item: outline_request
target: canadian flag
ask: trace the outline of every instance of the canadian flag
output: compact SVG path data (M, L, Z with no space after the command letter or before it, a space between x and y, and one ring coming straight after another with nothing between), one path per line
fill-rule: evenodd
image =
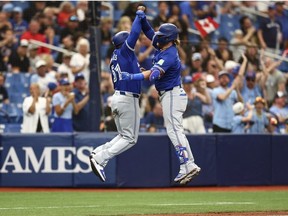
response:
M214 20L210 17L207 17L207 18L195 21L194 23L196 27L200 33L202 37L204 37L208 34L216 30L219 26L219 24Z

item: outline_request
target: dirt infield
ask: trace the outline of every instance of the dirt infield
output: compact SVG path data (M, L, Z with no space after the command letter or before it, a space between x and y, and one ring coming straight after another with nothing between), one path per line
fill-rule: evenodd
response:
M160 188L32 188L10 187L0 187L0 192L28 192L47 191L51 192L55 191L56 192L61 191L65 192L74 191L95 192L99 191L99 192L103 191L107 192L128 191L192 191L228 191L235 192L240 191L238 192L249 191L288 191L288 186L242 186L240 187L182 187Z

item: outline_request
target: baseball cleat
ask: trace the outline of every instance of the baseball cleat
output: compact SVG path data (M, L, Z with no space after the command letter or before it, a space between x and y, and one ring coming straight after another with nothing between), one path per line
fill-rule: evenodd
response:
M90 156L90 161L91 167L95 175L99 177L102 182L105 182L106 178L103 166L102 166L96 162L96 161L93 157L93 152Z
M190 172L186 173L182 173L180 172L176 177L174 180L174 182L179 183L182 185L186 184L192 180L195 176L199 175L199 174L201 170L201 168L197 166L193 168Z

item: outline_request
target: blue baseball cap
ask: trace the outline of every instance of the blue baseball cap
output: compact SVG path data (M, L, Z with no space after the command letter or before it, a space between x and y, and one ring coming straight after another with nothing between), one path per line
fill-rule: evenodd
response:
M182 83L184 84L188 84L192 83L192 76L186 75L188 76L184 76L182 79Z
M233 73L231 74L238 75L240 68L240 66L238 65L234 67L233 67L231 71Z
M7 13L12 12L13 12L13 8L14 8L13 4L9 3L5 3L7 4L3 5L2 10L2 12L9 12Z
M53 82L49 82L51 83L48 83L48 87L50 91L52 91L56 89L57 88L57 84Z
M61 79L59 82L59 83L61 86L64 85L70 85L69 81L67 80L69 79Z
M81 73L79 73L75 75L74 81L76 82L77 80L81 79L85 80L85 78L83 74Z
M247 73L245 77L248 78L255 79L256 77L256 73L252 71L251 71L247 72Z

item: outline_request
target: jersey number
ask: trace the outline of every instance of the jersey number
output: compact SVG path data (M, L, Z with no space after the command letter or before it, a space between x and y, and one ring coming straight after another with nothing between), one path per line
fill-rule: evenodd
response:
M111 69L113 76L113 81L114 83L118 81L118 78L120 81L122 77L121 76L121 70L119 64L117 64L114 68L114 65L112 65Z

